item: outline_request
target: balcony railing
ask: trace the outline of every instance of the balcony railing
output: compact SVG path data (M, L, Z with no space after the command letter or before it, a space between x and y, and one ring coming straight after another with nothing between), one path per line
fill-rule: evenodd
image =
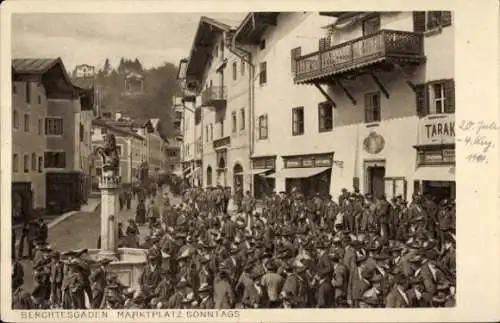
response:
M227 87L223 86L210 86L202 92L201 98L201 102L203 106L213 105L219 103L225 103L227 98Z
M231 141L231 137L229 136L225 136L227 137L220 138L216 140L213 141L213 148L216 149L225 147L230 145Z
M304 82L311 81L315 79L343 73L388 59L393 59L408 60L417 63L425 60L422 34L410 32L390 30L381 30L376 33L358 38L332 47L296 58L295 73L295 82L299 83Z

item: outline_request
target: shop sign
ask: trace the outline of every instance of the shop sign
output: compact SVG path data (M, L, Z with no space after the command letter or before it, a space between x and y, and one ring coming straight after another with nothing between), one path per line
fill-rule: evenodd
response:
M304 159L303 162L302 166L305 167L312 167L314 166L314 162L313 159Z
M263 158L255 158L252 162L253 169L274 169L275 167L275 158L273 157L267 157Z
M285 161L285 167L288 168L294 168L301 167L301 160L299 159L290 159Z
M298 156L288 157L284 159L285 164L285 168L295 168L302 167L306 168L319 167L332 167L332 154L319 154L317 155L310 155Z
M420 132L419 136L420 140L419 145L438 144L451 144L455 143L455 121L454 114L441 114L439 115L431 115L424 118L420 120L420 126L419 128Z
M331 158L323 158L321 159L316 159L315 162L315 166L318 167L330 167L332 165L332 161Z

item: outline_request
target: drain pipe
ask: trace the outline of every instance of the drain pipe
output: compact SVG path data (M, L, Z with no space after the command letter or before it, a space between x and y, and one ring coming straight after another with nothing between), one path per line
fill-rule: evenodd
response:
M254 153L254 141L255 133L254 120L255 116L254 107L254 84L255 66L252 62L252 54L246 50L236 46L235 37L233 37L229 51L241 59L249 65L249 80L248 89L249 95L248 94L249 113L248 123L249 139L249 161L251 166L251 158ZM254 189L253 176L251 176L250 184L251 188L252 196Z

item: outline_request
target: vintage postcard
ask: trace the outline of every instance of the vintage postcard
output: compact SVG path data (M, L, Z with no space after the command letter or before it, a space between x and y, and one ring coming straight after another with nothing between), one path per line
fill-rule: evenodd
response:
M480 5L465 1L366 1L255 1L7 1L0 6L2 27L1 140L2 320L19 322L128 321L326 322L335 321L494 321L500 319L498 129L498 85L499 1L482 1Z

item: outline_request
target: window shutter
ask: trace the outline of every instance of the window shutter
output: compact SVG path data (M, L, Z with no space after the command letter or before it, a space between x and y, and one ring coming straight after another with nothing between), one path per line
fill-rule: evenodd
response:
M425 11L414 11L413 14L413 20L414 32L424 32L425 30L425 21L426 15Z
M444 89L445 101L444 112L447 113L454 113L455 111L455 96L454 85L454 81L455 80L451 79L445 82Z
M291 50L291 70L294 74L296 70L296 61L301 55L301 47L298 47Z
M322 109L323 105L324 104L320 103L318 105L318 130L321 131L323 130L321 125L322 121Z
M416 104L416 111L418 116L422 117L428 114L428 101L427 88L426 84L419 84L415 86Z
M268 114L265 114L265 122L266 130L265 135L266 133L266 139L270 138L269 137L269 127L268 118Z
M452 16L451 11L443 11L442 14L441 23L443 27L450 26L452 23Z
M365 122L370 122L369 114L370 110L369 96L367 95L365 95L364 106L365 118Z

